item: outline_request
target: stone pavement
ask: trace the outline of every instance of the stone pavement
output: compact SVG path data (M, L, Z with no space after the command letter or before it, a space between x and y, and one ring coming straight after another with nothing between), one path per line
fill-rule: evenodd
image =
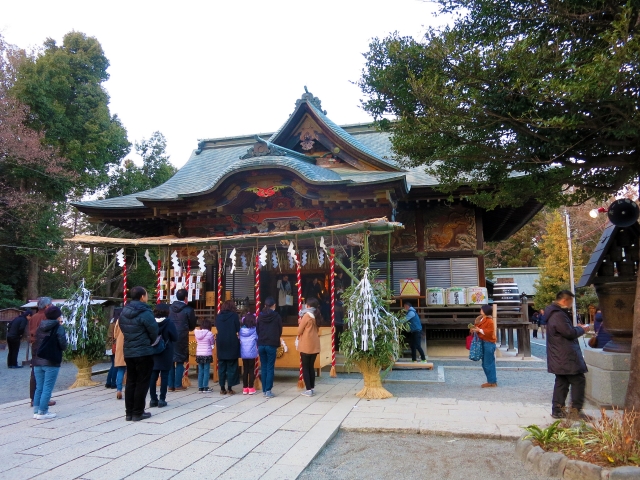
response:
M301 396L293 377L288 381L279 381L272 389L277 398L267 400L258 394L254 396L209 394L200 394L193 386L185 392L168 393L169 407L148 409L154 415L148 420L137 422L125 422L123 401L116 400L114 391L100 386L55 393L54 397L59 403L50 410L59 414L54 420L34 420L27 400L0 405L0 476L14 480L30 478L63 479L81 478L86 479L151 478L155 479L216 478L221 475L226 479L264 478L295 479L332 437L358 400L354 394L360 388L358 379L332 379L323 377L316 390L317 395L312 398Z
M427 398L395 397L387 400L361 400L343 422L341 428L347 431L412 433L517 440L523 433L522 427L533 424L542 425L550 424L553 420L549 414L549 406L514 402L460 400L453 398Z
M116 401L114 391L101 386L58 392L54 396L59 403L52 409L59 417L46 421L33 420L27 400L0 405L0 476L14 480L25 478L141 479L188 478L296 478L339 430L434 434L442 435L515 439L522 435L521 427L531 424L545 425L550 423L549 406L537 400L550 396L549 384L537 383L544 394L532 401L530 390L520 391L520 383L530 383L544 372L503 371L505 387L496 389L478 389L479 370L446 370L446 382L388 386L397 397L385 400L360 400L354 395L362 386L360 375L340 374L338 378L322 377L318 379L315 397L302 397L296 386L297 372L278 372L274 389L277 398L267 400L260 396L199 394L195 388L168 394L169 407L148 409L154 416L142 422L125 422L123 401Z

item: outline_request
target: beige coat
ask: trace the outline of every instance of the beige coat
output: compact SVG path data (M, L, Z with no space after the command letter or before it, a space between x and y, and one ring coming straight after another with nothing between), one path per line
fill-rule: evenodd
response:
M315 317L311 312L306 312L303 317L299 319L298 334L298 349L299 353L314 354L320 353L320 341L318 331L318 327L316 323Z
M123 350L124 346L124 336L119 326L119 320L115 323L114 332L114 337L116 345L115 357L114 362L114 366L119 367L126 367Z

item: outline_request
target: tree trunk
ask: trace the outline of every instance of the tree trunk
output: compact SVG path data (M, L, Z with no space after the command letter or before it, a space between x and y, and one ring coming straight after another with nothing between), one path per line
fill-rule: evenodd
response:
M29 259L28 275L27 284L27 299L36 299L39 295L38 289L39 277L39 262L37 256Z
M625 402L625 410L633 410L640 413L640 273L637 277L637 281L634 310L633 334L630 361L630 373Z

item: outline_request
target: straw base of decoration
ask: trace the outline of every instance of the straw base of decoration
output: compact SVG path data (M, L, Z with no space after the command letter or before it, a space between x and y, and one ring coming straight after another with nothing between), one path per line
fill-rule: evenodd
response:
M254 388L257 390L261 390L262 388L262 386L260 378L255 378L254 384Z
M297 383L297 388L299 389L301 389L305 388L305 385L303 380L301 379L299 379Z
M76 366L78 370L75 381L68 389L72 389L81 387L94 386L100 385L100 382L96 382L91 380L92 372L92 364L84 357L80 357L72 361Z
M190 379L186 376L184 376L182 380L182 387L185 388L190 387L191 385Z
M363 375L364 383L364 388L356 394L357 397L367 399L384 399L394 397L391 393L382 386L380 374L380 367L369 361L356 362Z
M332 366L330 370L330 377L335 378L337 377L336 369L335 366Z

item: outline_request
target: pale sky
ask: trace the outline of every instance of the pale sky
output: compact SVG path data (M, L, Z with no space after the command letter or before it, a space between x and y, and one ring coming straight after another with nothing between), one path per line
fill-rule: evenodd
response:
M435 16L436 5L418 0L321 0L312 2L303 0L241 1L122 1L22 0L3 3L0 18L0 31L8 42L24 48L40 46L48 36L60 42L65 33L76 30L98 38L110 63L110 79L105 85L111 99L110 110L121 118L132 143L158 130L166 136L172 163L179 167L187 161L199 138L211 138L274 131L285 121L307 85L310 92L319 97L330 118L338 124L366 122L371 119L360 107L361 91L352 83L359 79L370 39L397 31L403 35L422 36L428 27L443 25L447 19Z

